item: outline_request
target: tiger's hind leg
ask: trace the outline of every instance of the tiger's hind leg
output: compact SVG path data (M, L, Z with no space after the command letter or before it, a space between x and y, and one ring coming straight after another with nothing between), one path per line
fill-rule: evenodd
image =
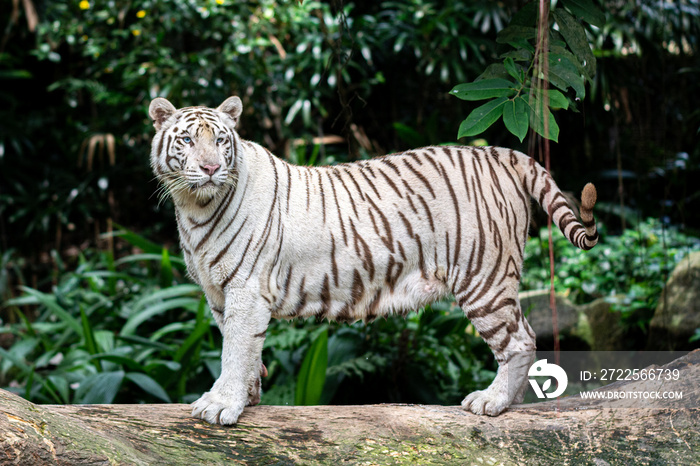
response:
M500 294L489 302L481 303L469 303L468 297L461 298L460 303L467 316L493 352L499 366L495 379L487 389L473 392L462 401L462 407L476 414L486 414L495 417L512 404L522 402L526 390L528 386L527 373L535 358L535 335L522 313L516 292Z

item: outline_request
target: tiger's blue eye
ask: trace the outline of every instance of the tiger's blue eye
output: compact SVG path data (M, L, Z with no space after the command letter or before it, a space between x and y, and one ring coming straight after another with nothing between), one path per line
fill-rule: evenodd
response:
M222 144L224 142L224 138L221 137L217 139L216 143L218 144Z
M183 141L188 144L192 141L190 137L185 137L184 136Z

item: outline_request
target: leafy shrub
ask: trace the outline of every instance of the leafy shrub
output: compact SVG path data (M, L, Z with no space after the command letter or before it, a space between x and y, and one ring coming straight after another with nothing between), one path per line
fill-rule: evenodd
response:
M539 24L539 2L532 2L524 6L511 20L510 24L499 32L496 41L502 44L507 44L514 49L502 54L502 63L491 64L473 83L459 84L452 89L451 94L461 99L470 101L492 99L474 110L460 125L459 137L478 135L502 117L506 129L523 141L530 127L542 137L558 141L559 128L550 109L566 109L576 100L563 94L570 89L574 92L577 100L585 97L585 83L593 80L596 68L596 59L590 47L584 26L579 22L578 18L599 28L605 26L605 16L591 0L563 1L549 11L543 25ZM558 89L543 90L545 80Z
M445 301L411 313L405 319L393 316L367 324L360 322L349 325L333 323L317 323L312 319L292 323L273 321L270 326L263 356L270 373L270 390L263 394L263 404L293 404L300 399L300 389L307 382L294 377L303 359L313 359L313 353L327 351L327 360L309 368L305 378L317 380L324 389L318 398L322 404L347 404L393 402L410 402L456 404L470 391L485 388L495 375L495 363L487 346L476 334L461 310L453 302ZM327 348L313 346L328 331Z
M589 251L582 251L572 246L557 228L553 228L555 267L555 290L570 293L573 300L580 303L589 302L596 298L604 297L610 301L628 323L646 328L668 277L677 263L692 250L700 249L700 239L681 234L675 227L667 226L654 218L639 223L635 228L626 229L620 236L607 236L603 225L599 225L601 239L598 245ZM526 244L522 289L543 289L549 287L548 231L544 227L536 237L532 237Z
M153 244L146 253L128 255L116 261L107 253L93 252L81 257L74 271L60 270L60 281L49 294L25 287L23 296L7 302L22 319L19 323L1 327L0 332L11 334L15 342L8 350L0 348L0 383L32 400L47 403L131 403L139 401L190 401L218 375L219 367L220 342L199 287L183 282L184 261ZM151 244L142 238L128 234L142 246ZM36 308L36 317L30 318L22 310Z

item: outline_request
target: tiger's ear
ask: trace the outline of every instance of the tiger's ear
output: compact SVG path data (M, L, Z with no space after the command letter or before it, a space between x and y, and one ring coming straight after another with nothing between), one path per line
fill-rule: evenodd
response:
M238 125L239 118L242 112L242 103L240 97L234 96L226 99L217 109L217 110L230 116L233 120L236 126Z
M158 97L151 101L149 108L149 117L153 120L156 131L160 130L163 123L176 112L176 108L165 98Z

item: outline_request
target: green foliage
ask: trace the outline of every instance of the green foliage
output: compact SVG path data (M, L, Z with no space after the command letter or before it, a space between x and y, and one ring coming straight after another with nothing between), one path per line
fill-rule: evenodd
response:
M489 1L466 2L459 0L447 0L438 4L421 0L405 1L397 0L378 3L377 20L368 14L362 18L367 31L362 31L363 35L374 35L378 39L372 44L380 47L384 44L391 53L400 56L405 53L416 59L415 76L434 76L442 83L465 80L469 74L485 62L494 44L484 36L490 31L500 29L506 18L506 12L501 6ZM372 26L376 28L376 32L371 31ZM370 52L362 50L363 55Z
M351 325L317 323L312 320L293 322L271 321L263 355L269 371L268 390L263 391L262 404L329 404L388 402L410 402L456 404L471 390L485 388L494 376L494 362L487 346L475 333L460 309L450 302L443 302L421 311L410 313L407 318L391 317L368 324L358 322ZM327 358L323 354L327 346Z
M513 50L501 54L502 63L490 65L474 82L456 85L449 93L463 100L472 101L493 99L473 110L460 126L458 138L479 135L502 117L505 127L522 142L530 128L546 139L558 141L559 128L550 109L567 109L575 98L564 94L572 88L577 100L585 97L585 83L592 80L596 69L596 60L590 47L585 28L574 16L597 27L604 26L605 18L591 0L571 0L562 2L551 11L545 32L547 41L537 35L539 2L532 2L524 6L512 19L510 25L498 32L497 43L510 46ZM546 94L542 91L542 80L546 80L557 89L549 89Z
M129 122L131 137L151 131L145 117L149 99L158 96L168 96L176 106L205 103L213 105L232 94L241 95L255 110L256 120L274 122L278 133L275 138L298 135L300 128L312 128L317 118L329 115L323 99L335 92L340 82L349 82L351 70L363 76L362 57L371 59L370 46L363 37L355 37L353 46L367 51L345 63L340 62L349 51L343 41L343 17L352 7L333 13L329 4L315 1L279 3L273 0L254 2L217 1L195 2L180 0L166 3L138 0L119 7L110 2L90 2L89 8L77 9L75 3L51 3L45 12L38 34L40 41L35 52L40 59L61 62L73 59L81 61L80 73L63 78L52 85L52 90L61 90L77 102L81 95L88 94L101 109L124 110L118 113L122 122ZM311 86L298 86L303 82ZM95 122L101 126L102 118Z
M295 405L300 406L316 405L319 404L326 377L326 371L328 363L328 330L323 330L312 343L302 363L297 380L295 394Z
M555 290L564 292L569 291L576 302L584 303L603 296L619 310L627 323L646 329L668 277L677 263L691 251L700 249L700 240L680 233L675 228L664 225L659 220L649 219L617 236L606 235L604 227L598 226L602 230L600 243L590 251L582 251L571 246L558 229L553 229L555 264ZM546 227L526 243L522 282L522 289L544 289L549 287L548 232Z
M368 324L354 324L362 330L363 341L355 350L346 352L345 359L349 362L358 357L372 362L376 369L359 376L345 371L349 379L365 383L352 385L354 392L359 392L365 402L417 402L431 404L458 404L466 394L473 390L485 388L494 377L495 363L487 346L470 325L463 312L454 302L446 301L433 304L420 311L409 314L406 319L394 317ZM350 395L344 390L338 397L340 401Z
M183 259L172 257L165 250L159 255L142 254L130 255L114 262L108 253L90 253L88 258L81 257L75 271L61 270L59 283L48 293L25 287L23 296L8 301L4 304L20 317L18 323L1 327L0 332L12 335L14 343L8 350L0 349L0 383L34 401L56 403L100 403L149 401L190 401L212 381L216 375L206 370L206 363L215 366L220 354L220 340L199 287L189 284L177 284L184 280L180 269ZM27 312L36 313L31 319L27 319Z
M694 335L689 339L689 343L690 342L700 341L700 328L696 329Z

